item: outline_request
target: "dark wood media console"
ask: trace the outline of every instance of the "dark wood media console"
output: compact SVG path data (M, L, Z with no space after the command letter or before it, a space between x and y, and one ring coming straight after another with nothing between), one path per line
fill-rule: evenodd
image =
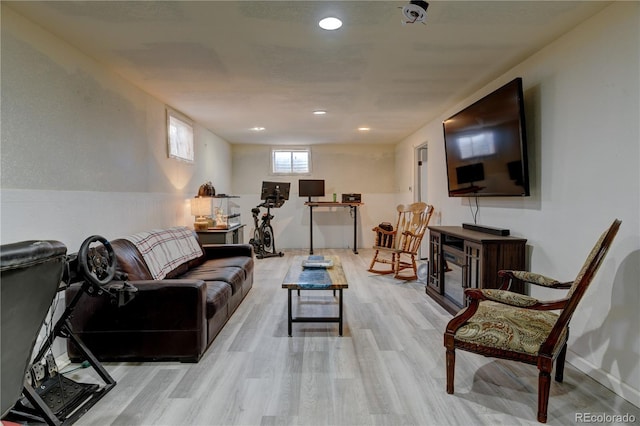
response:
M460 226L429 226L429 249L430 257L428 282L426 288L426 293L453 315L468 304L464 292L464 288L498 288L497 273L501 269L524 270L525 266L526 239L508 236L501 236L465 229ZM525 286L521 283L517 283L510 290L523 294Z

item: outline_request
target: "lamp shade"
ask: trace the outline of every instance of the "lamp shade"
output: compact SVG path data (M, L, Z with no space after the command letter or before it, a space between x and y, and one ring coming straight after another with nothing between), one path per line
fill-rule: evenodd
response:
M212 213L211 198L207 197L198 197L190 199L191 207L191 214L194 216L210 216Z

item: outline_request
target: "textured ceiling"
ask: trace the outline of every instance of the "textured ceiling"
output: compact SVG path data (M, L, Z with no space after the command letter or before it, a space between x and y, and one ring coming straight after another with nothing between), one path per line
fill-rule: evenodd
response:
M431 1L425 24L401 24L403 1L160 1L48 2L3 2L171 106L179 110L231 143L297 144L332 143L397 143L443 112L449 106L467 96L565 32L602 9L608 2L582 1ZM329 15L340 17L345 25L332 33L320 29L316 22ZM324 117L311 115L316 108L329 111ZM262 133L249 130L257 126L267 128ZM372 128L367 133L357 131L360 126Z

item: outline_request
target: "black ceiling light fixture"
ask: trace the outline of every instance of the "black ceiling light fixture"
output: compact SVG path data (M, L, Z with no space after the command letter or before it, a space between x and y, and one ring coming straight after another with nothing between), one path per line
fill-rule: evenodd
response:
M409 3L402 7L403 18L402 22L403 24L420 22L425 24L426 14L427 9L429 5L426 1L416 0L411 0Z

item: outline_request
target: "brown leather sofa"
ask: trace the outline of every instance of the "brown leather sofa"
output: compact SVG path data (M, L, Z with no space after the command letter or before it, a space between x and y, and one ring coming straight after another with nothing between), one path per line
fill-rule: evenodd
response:
M77 306L71 319L72 328L98 359L105 361L177 360L187 362L197 362L201 357L252 287L254 263L252 245L201 245L204 255L181 264L173 269L162 280L154 280L141 253L128 238L110 241L117 258L117 270L128 275L127 281L138 289L133 300L120 308L106 296L83 296ZM75 362L81 361L79 352L69 340L67 347L69 358ZM65 297L68 302L81 289L77 283L67 288Z

